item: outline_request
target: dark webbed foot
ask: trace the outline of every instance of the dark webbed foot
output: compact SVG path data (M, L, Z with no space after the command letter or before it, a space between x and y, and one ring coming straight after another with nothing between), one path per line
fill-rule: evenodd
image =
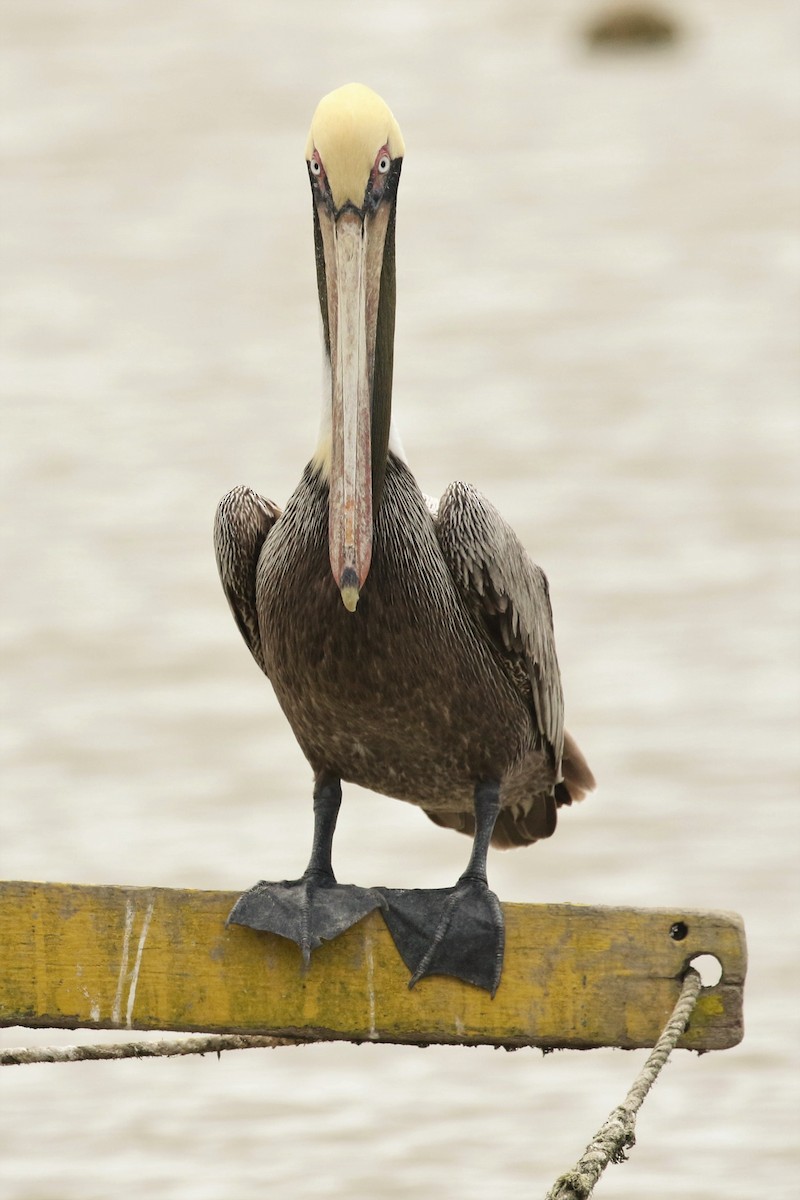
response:
M275 934L293 941L300 947L305 964L309 963L311 953L324 941L331 940L348 929L377 907L384 907L384 901L377 890L338 884L332 875L308 870L299 880L269 883L261 880L238 899L228 918L228 922Z
M499 901L485 880L464 875L453 888L396 890L382 889L388 905L384 918L400 955L412 974L409 988L428 975L450 975L495 994L502 972L504 945L504 921Z
M300 879L273 883L260 881L240 897L228 917L228 922L275 934L296 942L301 950L305 964L309 963L311 952L324 941L334 939L376 908L385 908L385 902L377 890L337 884L331 865L331 849L341 798L340 779L322 774L317 777L314 795L314 836L309 864Z
M472 852L467 868L453 888L432 890L382 890L389 906L384 916L398 951L412 973L410 988L426 975L450 975L485 989L494 996L501 977L504 949L504 919L498 898L488 887L486 869L488 848L499 810L499 783L488 781L476 785L474 801L476 829Z

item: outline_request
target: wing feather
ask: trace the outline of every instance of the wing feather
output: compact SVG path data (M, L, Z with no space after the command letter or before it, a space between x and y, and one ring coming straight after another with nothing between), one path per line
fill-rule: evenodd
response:
M248 487L240 486L227 493L219 503L214 522L214 544L217 564L223 588L236 623L253 657L260 668L266 674L265 661L259 627L256 593L257 567L262 548L281 511L277 506Z
M544 573L529 557L513 530L489 501L473 486L457 481L447 488L439 504L436 528L441 550L465 603L508 663L511 671L525 689L529 688L534 715L542 742L559 780L564 743L564 704L554 636L548 584Z

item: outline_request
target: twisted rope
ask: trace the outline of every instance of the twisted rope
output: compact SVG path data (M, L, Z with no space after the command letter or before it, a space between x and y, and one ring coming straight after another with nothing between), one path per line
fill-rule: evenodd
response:
M559 1178L547 1194L544 1200L587 1200L609 1162L619 1163L627 1160L626 1152L635 1145L635 1124L636 1114L687 1026L702 986L701 975L690 966L684 978L680 996L655 1046L622 1103L613 1110L574 1167ZM258 1048L275 1048L308 1044L311 1039L232 1035L209 1035L149 1042L130 1042L0 1050L0 1066L113 1059L179 1056Z
M155 1041L76 1045L61 1047L24 1048L0 1050L0 1066L22 1065L36 1063L55 1063L93 1060L176 1056L212 1053L219 1055L223 1051L305 1045L309 1040L266 1036L211 1035L205 1036Z
M681 993L670 1017L655 1046L623 1102L614 1109L587 1147L583 1155L573 1168L560 1177L547 1194L544 1200L587 1200L609 1162L620 1163L627 1159L626 1151L635 1145L635 1121L638 1110L687 1026L702 986L701 975L690 966L684 977Z

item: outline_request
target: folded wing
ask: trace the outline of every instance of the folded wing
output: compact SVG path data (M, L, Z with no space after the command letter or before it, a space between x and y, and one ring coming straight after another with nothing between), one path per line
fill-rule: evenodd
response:
M217 564L223 588L237 625L253 657L260 668L266 674L265 660L260 636L256 598L256 577L259 558L265 541L281 513L277 506L248 487L240 486L225 495L218 506L214 524L214 542Z
M497 650L509 674L530 705L535 728L535 748L518 773L504 784L505 800L491 841L501 848L523 845L551 836L556 827L557 807L580 799L595 786L592 774L573 738L564 729L564 705L547 580L542 570L532 562L513 530L489 501L470 485L456 481L446 490L437 508L432 507L440 548L464 603ZM427 813L435 822L471 835L475 832L472 812Z

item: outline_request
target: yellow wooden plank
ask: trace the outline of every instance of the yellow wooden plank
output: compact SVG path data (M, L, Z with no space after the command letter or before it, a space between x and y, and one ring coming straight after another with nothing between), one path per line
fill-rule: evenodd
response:
M681 1046L704 1050L730 1048L742 1039L742 1000L747 954L741 918L731 913L551 905L505 905L507 936L504 975L495 997L451 979L425 979L409 992L408 975L378 912L316 952L305 972L297 946L272 935L224 924L236 894L134 887L0 882L0 1024L38 1027L151 1029L333 1037L361 1041L527 1045L571 1048L652 1046L679 995L679 980L689 960L700 954L715 954L724 969L719 985L703 991Z

